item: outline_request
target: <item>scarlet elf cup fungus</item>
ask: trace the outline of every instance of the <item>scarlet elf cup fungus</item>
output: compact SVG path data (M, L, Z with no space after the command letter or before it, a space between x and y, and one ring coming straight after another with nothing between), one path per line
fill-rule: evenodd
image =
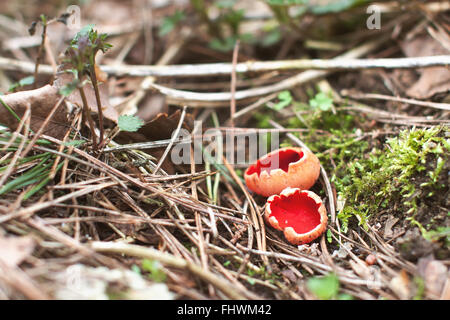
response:
M313 186L320 174L320 164L318 159L313 153L306 149L295 147L286 147L271 152L257 160L256 164L251 165L246 171L244 177L247 185L249 189L256 193L267 197L279 193L287 187L293 187L303 189L308 189Z
M265 209L265 220L275 229L283 231L286 238L289 242L295 245L299 245L311 242L320 236L326 229L328 219L326 209L319 196L311 191L288 187L281 192L280 195L272 195L267 201Z

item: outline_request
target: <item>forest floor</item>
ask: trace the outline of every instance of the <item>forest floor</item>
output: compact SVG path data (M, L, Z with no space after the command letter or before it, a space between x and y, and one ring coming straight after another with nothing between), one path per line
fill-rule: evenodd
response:
M450 105L450 3L443 1L290 1L290 7L277 0L221 1L176 0L83 1L45 0L0 2L0 154L0 299L296 299L427 300L450 299L449 123ZM245 185L244 172L251 162L230 161L218 148L251 157L249 140L232 146L226 138L258 136L260 146L307 147L320 159L322 173L310 190L320 196L328 214L328 229L318 238L308 244L294 245L263 219L267 198L254 193ZM175 140L186 132L203 139L199 146Z

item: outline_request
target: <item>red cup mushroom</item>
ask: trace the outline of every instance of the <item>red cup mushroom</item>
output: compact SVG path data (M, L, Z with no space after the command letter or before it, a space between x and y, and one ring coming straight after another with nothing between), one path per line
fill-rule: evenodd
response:
M256 193L267 197L279 193L287 187L299 188L303 190L308 189L314 185L320 173L320 164L318 159L313 153L306 149L295 147L288 147L273 151L257 160L257 162L249 167L244 174L245 181L249 189Z
M278 195L272 195L267 201L265 209L265 219L275 229L283 231L286 238L291 244L298 245L308 243L319 237L326 229L328 219L326 209L319 196L312 191L304 190L297 188L286 188Z

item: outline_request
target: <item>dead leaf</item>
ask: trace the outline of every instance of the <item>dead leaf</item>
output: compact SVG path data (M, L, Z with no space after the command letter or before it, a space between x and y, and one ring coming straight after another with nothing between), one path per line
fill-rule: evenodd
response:
M419 273L425 281L425 286L428 292L436 298L440 297L442 292L448 275L448 271L446 266L440 261L434 259L432 255L420 258L418 261L418 269Z
M450 300L450 276L448 276L446 280L446 282L440 298L440 300Z
M409 96L418 99L426 99L438 93L450 91L450 72L447 67L433 67L420 69L420 78L405 92ZM444 47L441 43L429 36L418 36L418 37L404 41L400 46L407 57L433 56L436 55L447 55L450 51Z
M131 143L153 141L171 139L173 133L176 129L180 120L181 114L180 110L178 110L169 116L167 113L160 113L150 121L148 122L136 132L121 132L116 139L119 143ZM192 132L194 120L191 114L186 114L182 127L190 132Z
M35 246L35 242L33 238L29 236L25 236L23 237L18 237L0 238L0 261L9 267L15 267L21 263L25 259L33 252Z
M296 283L298 279L297 277L292 270L288 269L284 269L286 270L281 271L282 276L292 283Z
M393 278L391 280L389 284L390 289L402 300L406 300L411 298L411 292L409 287L410 283L410 280L405 270L401 270L399 274Z
M334 250L331 256L334 258L335 257L337 257L343 259L347 257L349 253L347 252L352 250L353 244L349 242L345 242L338 250Z
M54 295L57 299L66 300L76 300L80 299L97 300L105 300L109 299L109 294L114 291L114 288L119 288L125 299L168 300L172 300L176 295L170 291L165 283L159 283L153 284L144 279L144 277L137 273L126 269L109 269L105 267L91 267L80 264L73 264L65 270L53 275L55 290Z
M157 114L167 111L167 105L164 96L159 94L154 94L144 98L140 104L140 107L136 115L137 116L145 121L153 119Z
M1 96L1 99L17 114L19 118L22 118L26 110L27 103L31 106L31 119L30 126L33 131L38 131L47 116L59 99L58 89L50 85L45 86L34 90L23 91ZM62 138L68 130L69 116L64 104L62 104L55 113L43 133L58 138ZM14 131L20 123L7 109L0 105L0 115L1 123L5 125Z
M36 89L17 92L1 96L1 98L21 119L25 113L27 104L31 105L31 119L30 126L33 131L38 131L43 122L60 98L59 89L73 80L73 75L62 71L64 67L60 65L58 75L53 84ZM63 103L55 113L43 133L47 135L55 137L59 139L63 138L69 127L70 114ZM104 118L110 120L116 124L118 120L118 113L109 103L108 91L106 81L99 84L100 97ZM19 126L19 121L4 107L0 105L0 115L1 123L14 130ZM94 90L92 84L86 84L84 88L88 104L93 113L97 113L97 104ZM82 107L82 101L78 90L74 90L67 98L69 102ZM96 73L100 79L105 80L105 74L98 69Z
M392 227L397 223L399 219L391 215L391 217L390 215L385 223L384 233L383 237L386 239L387 238L392 238L393 234Z
M300 252L313 256L319 256L322 254L320 250L319 249L319 245L318 243L315 243L311 244L305 244L297 246L297 248Z
M120 144L124 144L171 139L173 133L176 129L180 120L181 114L180 110L178 110L169 116L165 113L160 113L150 121L148 122L136 132L120 132L118 136L114 140ZM194 124L194 119L191 114L186 114L181 128L185 129L190 132L192 131ZM162 169L169 174L174 174L175 170L169 156L168 158L167 156L162 165ZM162 147L160 148L155 148L143 150L158 159L163 155L166 147Z

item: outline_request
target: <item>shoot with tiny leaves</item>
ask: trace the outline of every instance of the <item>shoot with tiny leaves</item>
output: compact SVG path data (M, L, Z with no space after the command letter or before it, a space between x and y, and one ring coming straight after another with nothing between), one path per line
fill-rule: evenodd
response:
M102 144L104 135L103 114L96 73L95 56L100 50L104 53L113 46L106 42L107 34L104 33L100 34L94 29L94 25L90 24L81 29L75 36L71 42L69 47L66 52L67 59L64 61L73 68L66 71L73 73L74 80L65 86L60 91L61 94L66 95L70 94L76 87L79 91L83 104L83 117L88 120L92 136L94 150L97 150L98 146ZM94 125L83 87L89 79L94 89L97 105L99 120L100 138L97 145L96 135L94 129Z

